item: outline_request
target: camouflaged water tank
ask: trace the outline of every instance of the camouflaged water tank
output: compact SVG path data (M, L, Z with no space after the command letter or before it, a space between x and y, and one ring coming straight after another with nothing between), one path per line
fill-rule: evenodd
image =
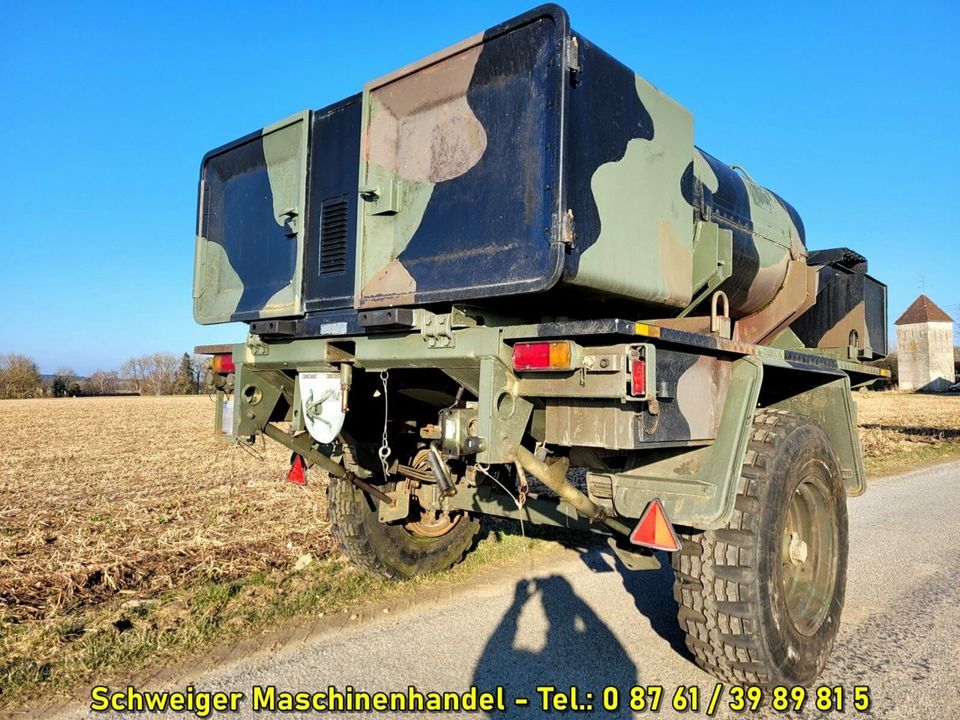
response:
M543 6L366 85L361 95L322 110L304 113L210 153L202 165L194 316L204 323L300 316L314 311L413 306L455 301L479 303L534 293L556 298L607 298L644 305L666 316L687 306L706 281L695 254L698 223L717 226L732 236L732 266L721 287L730 296L732 316L743 317L770 305L787 282L789 264L803 265L806 257L802 222L789 204L693 146L693 118L686 109L574 31L561 7Z

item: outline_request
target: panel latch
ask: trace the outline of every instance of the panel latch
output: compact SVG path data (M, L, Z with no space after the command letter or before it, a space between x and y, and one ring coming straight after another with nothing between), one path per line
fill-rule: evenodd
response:
M391 173L390 177L384 177L380 183L361 185L359 191L360 198L366 203L366 215L392 215L400 212L400 179Z
M280 213L279 219L284 229L284 234L288 237L295 237L299 232L299 212L298 208L289 208Z

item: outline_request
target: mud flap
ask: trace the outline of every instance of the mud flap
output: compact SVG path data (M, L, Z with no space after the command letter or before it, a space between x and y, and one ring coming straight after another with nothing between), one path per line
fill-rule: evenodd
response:
M639 549L621 547L617 542L617 538L609 537L608 543L616 555L628 570L634 571L655 570L659 570L661 566L660 562L657 557L648 551L643 551Z

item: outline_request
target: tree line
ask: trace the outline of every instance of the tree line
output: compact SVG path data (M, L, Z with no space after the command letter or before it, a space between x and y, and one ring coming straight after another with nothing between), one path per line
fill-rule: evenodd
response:
M194 394L208 391L207 357L184 352L180 357L172 353L158 352L130 358L118 369L99 369L84 378L69 368L61 368L51 375L41 375L38 365L32 358L18 354L0 354L0 399L46 397L69 397L132 394L145 395Z

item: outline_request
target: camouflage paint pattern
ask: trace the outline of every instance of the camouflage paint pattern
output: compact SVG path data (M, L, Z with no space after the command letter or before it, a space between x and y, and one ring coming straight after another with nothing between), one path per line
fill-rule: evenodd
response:
M566 446L594 447L612 450L702 445L715 441L730 379L731 360L666 349L656 349L656 413L647 401L582 397L555 397L546 399L545 442ZM619 355L626 356L626 346L620 346Z
M814 346L821 348L833 348L846 347L852 345L858 347L872 347L866 320L865 306L862 301L857 303L834 325L825 331Z
M495 364L498 357L507 383L522 390L524 383L514 384L507 366L512 342L541 337L564 337L587 343L601 335L617 342L606 347L612 354L640 344L655 345L663 388L657 390L662 417L659 428L647 424L648 440L641 448L676 447L681 452L633 453L627 466L614 451L588 450L590 458L578 462L591 467L603 466L603 457L619 457L617 470L603 472L614 485L617 511L634 517L653 496L663 497L671 516L703 527L724 523L734 492L748 433L744 433L761 394L761 379L765 394L762 404L775 403L817 416L837 450L849 493L862 491L863 481L849 389L885 373L880 369L834 357L755 345L619 319L570 321L495 328L483 326L459 329L456 346L430 350L418 333L357 337L353 353L347 354L357 372L375 373L382 369L440 368L454 378L464 378L467 385L484 397L479 369L483 357ZM332 343L315 338L271 345L267 354L257 354L248 344L234 347L235 361L266 379L270 374L278 383L293 382L282 370L299 367L316 367L319 358L331 359ZM505 441L518 442L522 427L507 428L496 420L490 432L506 432ZM541 441L544 421L534 418L530 432ZM361 423L366 416L357 405L354 409L355 420ZM248 409L238 394L240 417ZM538 396L528 396L521 391L518 395L539 403ZM795 386L786 398L783 392L792 382ZM333 356L343 359L343 350L336 349ZM649 412L643 412L644 423L650 423ZM611 404L606 412L622 412ZM609 429L610 418L605 418L604 433ZM703 433L716 439L704 442ZM643 407L635 402L635 415ZM559 426L549 432L566 432Z
M886 286L868 275L866 258L845 248L814 252L810 260L819 277L819 289L815 304L791 324L790 328L804 346L825 349L857 348L863 355L887 355L886 314Z
M558 155L563 144L560 138L564 72L556 52L566 34L566 16L549 7L532 12L366 85L361 133L360 176L365 201L358 210L358 254L355 307L362 309L514 294L544 289L555 282L561 260L561 248L550 240L560 209Z
M591 176L591 192L599 214L600 232L595 241L581 252L576 274L567 279L572 284L657 305L684 307L692 297L693 228L690 210L681 193L681 179L693 156L693 119L689 112L638 76L634 76L635 94L644 112L640 116L651 124L648 129L636 123L636 129L647 135L630 139L626 144L622 157L599 166Z
M286 332L296 337L325 334L324 327L366 332L355 321L357 310L466 301L477 305L534 293L526 307L534 319L554 307L567 314L596 299L630 303L635 317L664 318L679 313L705 315L706 276L693 264L699 238L732 237L732 264L718 288L728 295L736 340L769 343L803 315L801 326L817 313L818 272L808 266L803 224L795 210L780 197L693 145L693 118L687 110L585 38L572 32L563 9L545 5L366 85L361 96L343 101L333 110L305 112L209 154L203 163L194 293L196 318L203 323L297 317ZM845 327L855 325L863 342L869 344L868 317L877 312L850 307L825 331L822 320L807 334L818 348L837 342Z
M739 318L759 312L770 304L785 285L791 261L804 264L807 256L803 224L795 210L778 196L698 148L684 178L684 194L698 219L714 223L733 232L733 265L731 277L719 288L729 296L732 317Z
M304 209L309 122L309 113L303 112L208 154L202 164L194 290L194 315L198 322L209 323L294 315L300 312L303 261L302 220Z
M361 186L391 199L361 207L356 307L367 308L516 294L519 286L623 298L655 307L684 308L694 294L693 247L696 220L706 218L734 230L735 256L740 267L724 288L731 299L736 318L764 309L783 288L790 262L804 262L803 229L795 212L778 197L693 147L693 118L687 110L581 36L576 36L577 61L569 59L569 42L556 41L567 20L557 8L543 8L369 84L365 90L360 165ZM559 278L554 257L544 246L570 241ZM560 139L547 131L550 120L567 125ZM564 167L558 182L546 170L551 160ZM534 205L528 196L543 189L548 200ZM557 227L560 218L572 218L572 229Z
M783 199L694 146L691 114L586 39L571 33L565 11L546 5L367 85L360 96L284 121L208 154L202 166L194 297L198 322L250 321L248 342L233 349L240 381L271 386L274 399L293 391L291 371L350 363L357 374L396 369L394 384L409 370L439 370L477 396L483 437L492 442L476 459L510 463L525 433L601 457L601 450L675 448L672 452L632 453L605 477L615 508L629 517L653 497L663 497L671 516L700 527L717 527L730 515L753 410L760 404L792 403L818 417L835 442L849 489L863 487L849 385L865 385L883 372L852 361L852 354L798 351L789 341L825 348L862 328L863 343L876 342L878 317L885 333L885 298L877 300L879 284L840 260L818 261L807 253L801 218ZM604 369L613 394L587 396L594 383L586 367L538 395L510 369L511 343L531 338L578 338L582 344L612 343L621 365ZM734 337L659 326L656 319L703 316L709 277L729 296ZM238 394L236 434L252 434L281 419ZM630 396L626 358L642 346L652 359L646 398ZM410 321L378 325L359 321L367 309L401 307ZM453 326L451 304L465 301L491 322ZM430 344L425 319L447 319L444 345ZM714 273L720 253L703 252L711 240L733 259L725 273ZM595 314L595 299L618 309ZM570 316L573 320L540 323L544 316ZM353 422L370 419L354 405ZM759 345L782 337L785 347ZM293 339L274 343L273 333Z
M708 356L699 356L693 364L682 372L677 381L676 399L677 411L684 418L691 438L716 438L721 415L730 380L731 363Z
M393 183L399 196L393 209L386 211L361 205L361 261L358 267L358 281L360 304L368 297L378 298L373 304L412 304L415 300L416 282L399 258L416 232L436 184L458 178L477 164L486 149L486 131L467 103L466 96L481 48L479 38L472 44L467 40L462 50L435 63L419 64L413 78L401 72L367 86L364 95L364 121L361 144L361 183L382 196Z
M760 310L737 321L733 329L733 337L739 341L755 343L763 343L776 336L816 301L818 276L815 268L811 268L802 261L788 260L786 264L786 272L781 289L766 306Z

